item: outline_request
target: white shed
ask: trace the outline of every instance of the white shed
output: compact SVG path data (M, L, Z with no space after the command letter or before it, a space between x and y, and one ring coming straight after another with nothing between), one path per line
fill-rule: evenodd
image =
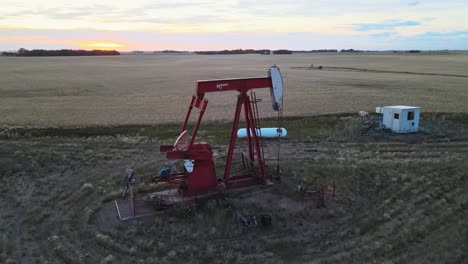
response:
M419 127L419 123L420 113L421 108L413 106L395 105L397 106L385 106L376 108L376 112L383 115L382 118L382 123L384 127L390 129L395 132L400 133L408 133L417 132Z

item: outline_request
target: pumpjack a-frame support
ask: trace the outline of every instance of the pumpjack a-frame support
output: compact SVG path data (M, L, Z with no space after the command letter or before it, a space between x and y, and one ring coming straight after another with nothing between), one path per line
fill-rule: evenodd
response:
M178 185L179 193L183 196L192 196L206 193L218 190L221 188L231 189L267 183L268 178L265 174L265 165L259 136L256 134L257 124L256 119L252 107L252 103L256 103L247 93L253 89L268 88L272 88L272 81L270 76L250 78L197 81L195 92L196 96L193 96L181 129L179 138L174 145L164 145L160 147L160 151L166 153L166 158L170 160L193 160L193 170L169 175L161 178L161 175L153 177L153 181L161 181L173 184ZM204 98L205 93L214 92L224 92L227 91L238 91L237 101L226 160L223 177L217 177L216 175L211 145L205 142L194 143L201 124L202 119L207 107L208 100ZM233 157L242 109L244 110L247 135L248 150L248 154L251 164L255 164L256 169L256 173L249 172L239 175L230 175L233 162ZM186 130L193 108L199 108L199 115L194 127L193 132L189 141Z

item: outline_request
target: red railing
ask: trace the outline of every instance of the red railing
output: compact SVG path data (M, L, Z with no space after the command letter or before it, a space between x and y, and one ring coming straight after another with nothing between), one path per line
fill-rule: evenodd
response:
M336 193L336 180L332 180L327 182L324 178L318 178L313 182L318 184L314 185L304 186L298 186L298 191L300 192L301 200L302 204L307 201L314 200L318 201L318 207L325 207L325 198L330 197L335 201Z

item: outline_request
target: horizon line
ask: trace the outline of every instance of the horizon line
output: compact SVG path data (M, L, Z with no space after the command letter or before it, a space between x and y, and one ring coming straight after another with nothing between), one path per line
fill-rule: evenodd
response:
M370 49L340 48L342 49L332 48L308 49L289 49L285 48L275 49L261 48L257 49L253 48L222 49L204 50L179 50L175 49L149 50L145 49L139 50L130 50L108 49L100 49L64 48L49 49L39 48L34 48L25 50L90 50L111 51L136 53L137 52L149 52L153 53L158 52L171 51L184 53L207 52L212 52L242 50L268 50L272 51L283 50L287 50L293 52L324 51L329 50L331 51L336 50L337 52L341 52L341 50L351 50L365 52L374 52L397 51L414 51L412 50L425 51L468 51L468 49L374 49L376 50ZM0 52L13 52L18 51L23 48L16 49L0 50ZM240 55L245 55L243 54L237 54Z

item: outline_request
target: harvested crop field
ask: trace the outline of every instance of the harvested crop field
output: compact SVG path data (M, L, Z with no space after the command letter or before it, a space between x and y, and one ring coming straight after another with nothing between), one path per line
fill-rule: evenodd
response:
M226 56L172 55L125 55L118 57L35 58L0 58L0 235L0 263L468 263L468 105L468 52L432 54L297 54L289 56L234 55ZM151 178L165 162L158 146L175 142L192 93L194 80L264 75L273 63L281 68L285 81L285 108L283 125L288 131L287 139L281 139L282 179L271 186L262 186L195 204L184 204L135 221L120 222L113 201L119 198L125 169L132 167L137 175L136 190L146 190ZM407 135L362 130L362 119L356 115L359 110L373 111L376 106L394 104L418 105L422 107L421 132ZM209 106L197 140L212 143L216 158L226 153L230 124L236 97L235 93L217 94L208 94ZM315 201L302 202L296 190L298 184L311 185L317 177L337 181L337 200L326 200L326 208L317 208ZM271 109L269 90L257 92L261 114L263 126L276 126L275 113ZM270 214L272 218L272 226L245 228L236 222L238 211L244 215ZM277 140L264 140L266 159L274 168L278 144ZM308 68L311 64L324 66L322 70Z
M276 64L281 68L285 81L285 116L306 116L333 113L356 112L360 110L372 111L375 106L398 104L417 105L430 112L468 112L468 52L445 53L400 54L384 53L345 54L303 54L262 56L258 55L124 55L116 57L58 57L40 58L0 57L0 124L55 126L135 124L154 124L170 122L180 122L189 103L196 80L204 79L265 76L269 66ZM210 101L205 119L210 120L231 120L230 115L235 103L235 93L207 95ZM263 117L274 115L269 107L269 90L257 91L259 97L267 101L259 107ZM323 70L309 70L309 65L324 66Z
M139 183L147 182L162 164L163 157L158 151L159 144L173 142L177 134L159 133L162 128L152 126L67 129L47 129L11 128L2 130L0 144L1 207L0 230L0 260L9 263L308 263L463 263L467 261L468 243L468 228L466 219L468 207L468 169L466 161L468 156L468 116L461 114L425 114L422 121L423 133L402 136L393 134L359 134L360 119L349 115L287 119L284 125L290 129L289 138L282 141L283 179L270 187L260 187L252 191L213 200L196 207L176 207L152 217L130 222L119 222L113 203L119 196L121 178L126 168L133 167L137 173ZM326 200L326 208L317 208L314 202L301 203L295 191L297 183L311 183L316 176L337 180L337 200ZM273 223L271 227L243 227L236 223L236 209L243 214L271 214ZM201 140L215 142L224 141L229 124L214 124L201 130ZM276 140L265 142L266 158L272 158L276 152ZM224 144L216 144L215 153L224 153L228 147ZM164 128L170 132L177 131L177 126L168 125Z

